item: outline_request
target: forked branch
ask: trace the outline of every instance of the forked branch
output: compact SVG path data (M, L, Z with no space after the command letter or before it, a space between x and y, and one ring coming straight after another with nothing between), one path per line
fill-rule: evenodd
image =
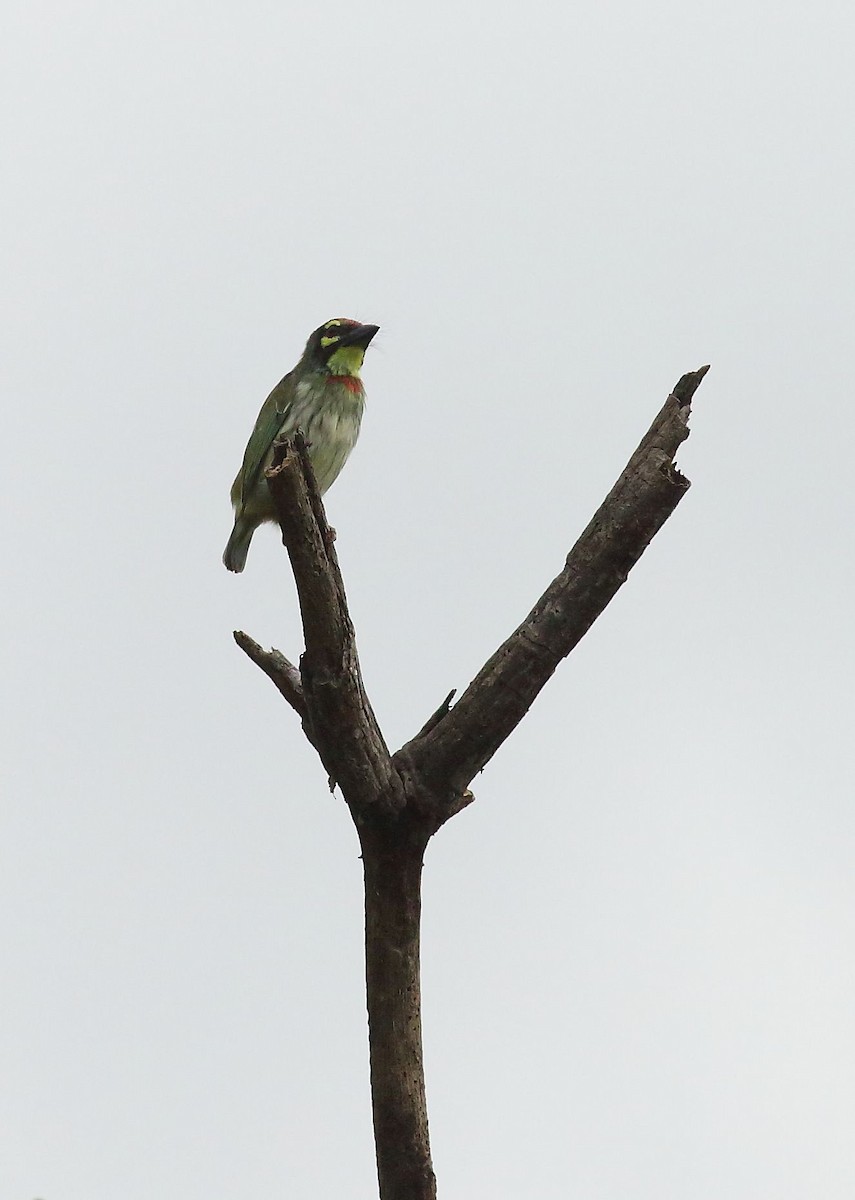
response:
M455 706L452 692L413 738L392 757L389 752L364 689L346 597L330 531L302 437L280 444L267 476L298 590L306 648L298 670L279 651L265 651L243 632L234 634L239 645L267 674L299 716L332 781L339 784L358 828L363 855L366 893L366 969L373 1113L381 1200L435 1200L436 1188L430 1157L422 1057L419 966L420 880L424 848L434 831L474 799L467 785L521 720L548 679L599 616L690 485L673 464L676 451L687 435L691 401L708 368L683 375L612 489L568 555L564 566L520 625L484 665Z

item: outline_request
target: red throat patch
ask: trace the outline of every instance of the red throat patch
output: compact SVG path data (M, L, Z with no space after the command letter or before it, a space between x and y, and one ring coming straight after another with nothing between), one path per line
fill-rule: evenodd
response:
M362 389L361 381L357 378L352 376L338 376L338 381L346 387L350 391L354 393L359 393Z

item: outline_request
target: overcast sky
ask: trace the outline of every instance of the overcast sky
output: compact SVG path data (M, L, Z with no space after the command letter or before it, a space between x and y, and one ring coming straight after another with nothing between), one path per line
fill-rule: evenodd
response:
M338 1200L376 1195L363 990L361 876L356 835L288 707L230 639L236 627L296 658L302 645L292 579L275 530L258 533L241 577L222 569L231 483L259 405L322 320L347 315L382 326L365 362L368 407L358 448L328 498L368 688L389 743L400 746L454 686L462 688L552 578L680 374L711 362L678 463L694 484L613 603L550 683L525 721L473 785L478 800L433 840L426 855L423 955L426 1062L434 1159L442 1200L805 1200L850 1200L855 1191L855 781L853 769L852 331L855 324L854 14L850 3L708 2L337 4L9 0L2 35L2 386L4 786L0 872L0 1198L10 1200L233 1200L269 1196Z

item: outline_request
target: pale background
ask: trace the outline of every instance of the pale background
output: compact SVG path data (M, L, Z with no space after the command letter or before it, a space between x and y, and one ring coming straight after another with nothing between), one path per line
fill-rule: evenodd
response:
M219 559L231 524L227 492L259 404L322 320L345 314L383 326L366 359L369 406L359 447L328 499L372 700L391 744L407 739L452 686L463 687L552 577L680 374L711 361L679 462L694 486L623 589L474 787L478 798L427 849L423 984L433 1152L442 1199L849 1200L855 1192L855 833L852 731L852 333L855 314L853 9L849 2L453 3L15 3L7 4L2 39L3 516L4 790L0 871L0 1200L238 1200L260 1196L334 1199L375 1195L361 954L361 880L356 837L288 707L230 640L235 627L296 657L301 639L287 560L272 529L257 536L244 576L228 576Z

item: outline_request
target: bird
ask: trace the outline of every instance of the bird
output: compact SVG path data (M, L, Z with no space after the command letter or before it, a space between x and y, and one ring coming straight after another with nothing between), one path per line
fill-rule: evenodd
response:
M348 318L333 318L311 333L299 362L271 391L260 411L231 490L231 500L235 513L234 525L223 555L224 566L232 572L243 572L252 536L260 524L278 519L264 473L270 464L274 440L303 432L320 493L324 494L337 478L357 441L365 403L365 391L360 375L366 349L380 328Z

